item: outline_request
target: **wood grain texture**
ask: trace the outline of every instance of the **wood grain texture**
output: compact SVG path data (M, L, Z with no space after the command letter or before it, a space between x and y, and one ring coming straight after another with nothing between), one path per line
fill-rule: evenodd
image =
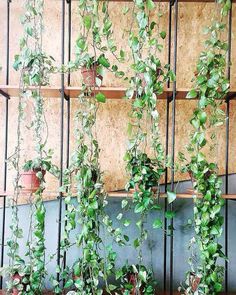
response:
M111 191L123 188L128 179L123 158L127 145L127 125L129 121L130 102L118 99L108 101L99 108L96 126L97 137L101 148L100 159L101 167L104 172L104 179L106 190ZM203 28L210 23L212 12L214 8L214 3L189 3L179 3L178 44L177 79L177 89L191 89L193 74L199 54L203 48L203 42L205 37L202 33ZM50 80L53 93L45 95L45 114L48 125L48 141L47 148L54 148L53 162L59 165L60 156L60 101L58 97L60 81L60 73L52 75ZM61 55L61 3L56 0L45 1L45 25L43 41L45 51L54 57L57 65L60 65ZM123 5L132 8L132 3L122 3L110 2L110 15L114 24L114 35L117 42L118 49L124 48L127 53L127 63L119 65L121 69L131 75L130 69L131 57L127 39L128 34L123 30L129 28L131 20L131 12L125 16L121 13ZM196 105L196 101L177 100L176 105L176 157L179 151L186 151L185 147L188 142L188 138L191 131L189 120ZM14 0L11 4L11 17L10 26L11 30L10 43L10 65L12 65L15 54L19 52L19 39L22 34L22 28L18 19L23 11L22 0ZM27 128L30 124L32 117L32 103L29 99L23 126L22 163L35 155L32 131ZM231 101L230 106L230 145L229 156L230 162L229 173L236 173L236 157L235 153L236 147L236 101ZM210 160L218 160L220 175L225 173L225 126L217 130L217 146L214 153L206 150ZM9 156L13 154L16 141L16 126L17 98L9 99ZM0 35L0 65L4 68L0 73L0 84L5 85L6 65L5 61L6 51L6 16L4 12L0 20L0 25L2 29ZM4 162L4 125L5 100L1 96L0 103L0 171L2 171ZM80 26L80 21L77 15L77 1L73 1L72 6L72 60L75 55L75 45ZM120 79L115 79L110 72L106 72L103 83L106 88L115 89L120 88L123 92L128 83ZM165 145L166 115L166 101L160 100L157 105L160 117L161 142ZM79 105L76 99L71 100L70 148L72 152L75 145L74 129L75 125L74 118ZM81 73L72 73L71 78L71 84L69 90L75 96L81 83ZM46 178L46 192L58 192L58 180L47 173ZM159 4L164 14L160 24L160 30L168 30L168 3ZM232 53L236 50L236 5L233 4L233 16ZM232 54L231 79L231 87L236 89L236 55ZM10 85L18 85L20 75L10 68ZM164 65L167 61L167 53L168 37L163 42L164 50L159 56ZM11 168L8 172L7 190L12 191L12 184L15 173ZM6 1L0 1L0 11L6 11ZM176 174L176 180L188 179L188 175ZM3 178L0 174L0 191L3 187ZM65 131L64 146L66 146L66 123L63 131ZM110 54L111 63L116 62ZM67 109L65 104L65 121L67 113ZM157 10L153 12L153 19L156 15ZM66 29L66 39L68 41L68 34ZM66 148L63 155L65 160L66 152ZM66 59L68 54L66 45ZM170 104L170 117L172 109ZM171 125L169 131L171 137Z

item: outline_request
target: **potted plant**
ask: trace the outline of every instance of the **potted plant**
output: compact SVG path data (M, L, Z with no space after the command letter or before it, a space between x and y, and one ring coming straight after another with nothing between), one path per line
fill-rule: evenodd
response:
M22 292L26 292L30 290L30 280L29 282L30 276L30 265L26 265L24 261L20 259L14 266L10 266L2 267L0 271L1 276L7 276L11 279L7 282L7 288L8 292L14 295L22 294Z
M120 290L122 294L137 295L149 295L154 294L154 293L156 289L156 281L154 280L152 272L149 270L143 265L131 265L125 264L117 273L116 278L120 280L121 285Z
M31 192L33 193L37 191L39 189L41 181L44 181L44 178L47 170L49 172L53 175L58 178L60 173L58 167L51 162L51 155L46 155L45 157L41 159L37 158L33 160L27 160L23 166L23 168L24 172L21 172L21 184L23 191L27 192Z
M131 177L126 187L126 189L132 192L133 191L138 191L146 189L150 189L154 192L158 192L158 183L160 176L161 172L162 174L164 170L157 166L157 162L156 159L151 159L147 154L143 152L139 152L137 155L131 154L126 154L127 165L127 169L130 171Z
M87 87L90 87L101 86L103 80L101 64L100 66L99 62L99 58L97 61L94 56L92 57L86 56L86 57L81 68L81 71L83 82Z

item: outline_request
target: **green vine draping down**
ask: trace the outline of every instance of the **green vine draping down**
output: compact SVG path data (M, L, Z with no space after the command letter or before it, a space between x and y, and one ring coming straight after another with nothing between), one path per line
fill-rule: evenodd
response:
M112 34L112 24L109 17L108 6L108 1L101 2L93 0L91 1L80 1L78 7L79 14L82 24L79 36L76 43L76 60L64 66L64 70L68 70L72 71L80 69L84 69L88 70L95 69L94 77L93 81L83 81L83 87L78 99L79 107L75 118L76 126L76 147L71 159L69 167L64 172L62 191L67 192L67 196L65 200L67 207L65 214L65 229L61 245L61 249L66 253L71 246L75 245L82 250L82 255L74 263L72 268L68 266L63 271L62 266L58 266L57 270L61 275L61 279L65 282L63 288L75 290L73 294L90 294L97 295L103 293L103 284L105 284L106 291L109 293L116 287L108 284L108 277L114 269L116 255L111 246L105 246L103 241L100 236L101 228L105 226L105 230L112 236L115 241L121 245L124 245L124 239L119 228L113 228L113 223L105 211L105 207L107 204L107 195L104 189L102 178L102 174L99 163L99 155L100 151L96 137L96 120L99 103L105 103L106 97L99 90L102 83L104 69L111 71L118 77L123 77L124 73L118 69L117 65L111 65L104 53L108 50L112 51L118 61L124 60L124 53L121 51L117 57L116 53L117 49L111 38ZM78 224L81 226L80 233L76 235L75 242L71 241L71 232L76 229ZM54 290L57 293L63 292L59 282L53 279ZM99 14L100 4L103 15L103 25L100 25L100 19ZM76 192L77 202L73 202L74 189ZM104 38L108 46L103 46L103 40ZM104 252L103 256L100 251Z
M128 132L130 137L128 149L125 156L127 163L127 168L131 177L126 187L127 190L134 189L133 198L133 202L135 206L134 212L141 215L137 225L141 234L134 242L134 246L139 249L139 263L142 264L142 244L147 238L147 231L145 228L145 224L148 212L152 210L161 210L158 200L159 194L159 186L160 180L165 171L166 165L166 161L163 147L160 139L159 120L159 114L157 108L158 95L163 94L165 83L169 80L173 81L175 78L173 73L168 65L163 66L158 55L162 50L163 46L161 40L165 39L166 35L166 31L160 31L160 19L162 15L159 2L158 7L158 22L151 21L151 14L154 10L156 6L152 0L145 1L141 0L134 1L132 13L134 18L132 25L138 25L137 34L131 26L129 40L129 45L131 49L133 59L132 68L136 75L130 79L130 87L126 94L128 98L133 99L131 115L132 120L129 124ZM148 135L148 128L150 128L152 157L147 155ZM154 221L153 228L162 228L163 225L162 218L158 218ZM145 290L149 289L150 293L146 294L153 294L154 291L149 284ZM137 287L141 285L137 281ZM137 293L142 289L138 289Z
M228 13L231 7L231 1L227 0L219 0L216 4L216 13L211 25L205 30L209 37L205 42L206 48L200 55L198 62L194 80L195 86L187 95L188 98L199 98L198 105L194 112L190 122L193 128L190 139L188 150L191 156L191 160L187 167L187 169L191 175L197 195L202 197L194 199L194 217L196 238L192 242L196 239L197 244L199 249L200 261L191 258L191 270L187 276L187 283L186 290L187 294L216 294L222 290L223 274L223 267L216 263L219 258L225 258L218 240L222 233L223 217L221 214L221 209L224 205L221 189L222 182L217 175L217 164L207 160L204 151L208 141L206 135L206 130L212 130L211 139L214 143L216 138L214 129L223 124L225 117L224 113L220 107L229 90L229 81L225 78L226 62L226 56L228 48L228 44L224 40L222 34L225 30L226 26L223 19Z
M52 58L47 56L42 49L43 12L44 4L44 0L27 0L25 4L25 12L21 19L22 24L24 28L24 35L20 41L20 54L15 56L14 68L21 71L20 92L18 110L18 126L17 133L18 137L16 151L14 158L14 165L17 171L17 178L15 184L15 189L16 193L13 214L14 221L12 224L13 238L7 243L11 247L12 267L9 289L15 288L25 294L41 294L43 287L43 282L46 273L45 264L45 207L43 202L42 195L44 188L44 176L43 172L46 161L51 158L45 150L45 146L47 137L43 141L45 124L44 107L44 102L41 93L41 87L49 84L49 73L53 71ZM22 136L21 133L22 120L24 116L24 105L31 100L34 102L34 116L31 126L34 130L35 150L37 157L33 160L28 161L32 164L31 169L37 169L37 176L40 180L40 187L32 197L33 201L31 205L31 218L27 244L28 250L26 254L29 258L28 262L18 256L17 251L19 246L16 239L21 236L19 228L19 221L17 204L21 189L20 182L20 156Z

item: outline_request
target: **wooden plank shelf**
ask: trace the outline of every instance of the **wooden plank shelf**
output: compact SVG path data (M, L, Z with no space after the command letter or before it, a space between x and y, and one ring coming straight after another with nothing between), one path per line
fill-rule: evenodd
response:
M28 204L33 203L34 198L34 194L27 192L22 191L19 196L18 203L18 205L24 205ZM128 192L124 190L116 190L118 191L114 191L108 192L108 198L130 198L130 200L133 196L133 192ZM60 195L60 193L56 191L44 191L42 197L45 202L54 201L58 199ZM177 199L193 199L194 193L191 188L185 192L181 193L177 193ZM3 198L6 196L7 200L14 196L14 192L8 192L0 191L0 209L3 205ZM229 200L236 200L236 194L227 194L222 195L223 198ZM168 196L164 193L161 193L160 196L161 198L165 198ZM72 197L76 197L76 192L72 190ZM67 194L62 194L63 198L67 196ZM200 194L198 197L201 198ZM7 205L8 207L8 202Z
M0 94L4 95L5 94L9 96L10 97L18 97L19 95L19 86L5 85L0 85ZM41 86L42 96L47 97L60 97L61 94L60 89L59 87L51 87ZM37 88L33 87L28 88L31 90L35 90Z
M94 90L94 93L102 92L108 99L124 99L127 88L123 87L101 87ZM4 94L10 97L19 97L19 87L10 85L0 85L0 94L4 95ZM61 87L41 87L42 93L43 96L49 98L54 98L61 97ZM82 88L80 87L76 87L68 86L70 87L65 87L64 92L66 96L70 96L72 98L78 97L81 92ZM176 99L182 100L186 100L186 95L190 89L184 88L177 88L176 95ZM168 88L160 95L158 95L158 99L164 99L171 98L173 94L172 88ZM236 87L235 89L231 89L228 95L229 99L236 99ZM31 87L32 90L36 89L35 87Z
M109 198L110 197L117 198L132 198L133 194L133 192L128 192L124 190L118 190L116 191L112 191L108 193ZM196 195L195 194L192 189L190 189L185 192L181 193L177 193L177 195L176 195L178 199L194 199L192 198ZM225 199L232 200L236 200L236 194L224 194L221 196ZM159 195L163 198L165 198L168 196L164 193L162 193ZM196 196L199 198L201 198L201 195Z

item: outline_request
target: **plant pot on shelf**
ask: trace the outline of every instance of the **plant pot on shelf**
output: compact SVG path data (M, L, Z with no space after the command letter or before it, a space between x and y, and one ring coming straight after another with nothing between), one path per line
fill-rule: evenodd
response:
M192 273L189 275L189 285L190 285L193 292L196 292L200 283L201 279L202 278L199 278L196 274Z
M33 193L37 191L39 189L40 185L40 180L37 176L37 173L41 170L29 170L29 171L21 173L21 180L22 188L24 192L29 192ZM45 176L46 172L45 170L42 170L43 177Z
M131 290L130 295L138 295L136 294L142 295L143 293L143 288L141 285L141 289L140 287L138 291L136 285L137 284L138 276L137 274L133 273L129 273L128 276L128 281L132 286L133 284L133 289Z
M13 287L11 291L12 293L10 294L14 295L17 295L21 293L23 292L21 291L26 291L27 287L29 283L29 279L29 275L27 275L21 276L20 274L16 273L12 276L12 280L18 280L19 282L19 284L21 284L23 288L23 290L18 290L17 287ZM28 282L28 283L24 282L24 278L27 278Z
M96 82L96 78L100 79L102 84L103 77L98 73L98 67L96 63L89 68L85 67L87 66L82 67L81 72L83 80L83 83L88 87L93 87L98 86Z
M21 276L17 273L12 276L12 280L19 280L20 283L22 279L22 276ZM20 291L15 287L13 287L12 290L12 295L18 295Z

